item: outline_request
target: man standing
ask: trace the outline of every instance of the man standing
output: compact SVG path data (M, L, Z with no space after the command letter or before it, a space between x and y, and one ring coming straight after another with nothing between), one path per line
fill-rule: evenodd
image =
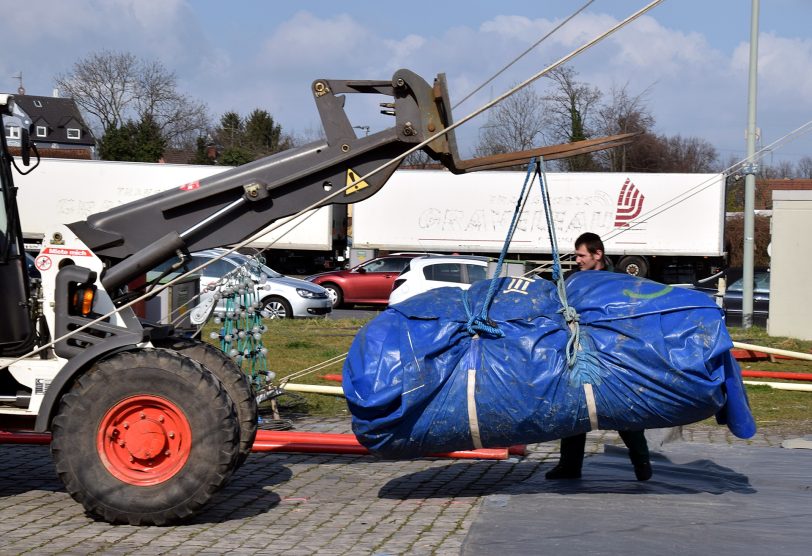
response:
M546 478L551 480L564 479L577 479L581 477L581 472L584 456L586 437L585 433L561 439L560 459L557 465L545 474ZM611 264L606 257L603 242L597 234L587 232L580 235L575 242L575 252L576 262L579 271L592 270L609 270ZM652 475L652 468L650 463L648 446L643 430L618 432L628 449L630 459L633 465L636 478L641 481L647 481Z

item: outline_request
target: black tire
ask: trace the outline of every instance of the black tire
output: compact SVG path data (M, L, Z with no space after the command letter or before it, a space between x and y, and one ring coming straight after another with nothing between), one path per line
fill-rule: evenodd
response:
M238 455L239 435L236 415L225 391L212 375L191 359L166 350L144 349L119 353L97 363L81 376L63 397L53 422L51 450L57 472L68 493L90 513L112 523L128 523L132 525L166 525L192 516L204 506L232 475Z
M332 308L335 309L339 308L343 303L343 292L341 288L337 285L332 283L324 283L326 284L321 284L327 291L332 303Z
M210 344L185 338L170 337L152 342L156 347L174 350L196 361L218 378L226 392L234 404L238 419L240 430L240 443L237 467L241 466L251 452L256 435L258 419L258 412L254 393L250 379L234 361L220 350Z
M644 278L648 276L649 268L648 262L643 257L637 256L626 256L621 259L618 265L618 271L624 273L637 277Z
M263 305L262 314L263 318L276 319L294 318L293 312L290 304L285 298L278 296L272 296L263 300Z

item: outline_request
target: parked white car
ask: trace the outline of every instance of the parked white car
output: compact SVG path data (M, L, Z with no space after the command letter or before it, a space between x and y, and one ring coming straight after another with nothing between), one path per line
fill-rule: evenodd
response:
M211 264L202 270L200 280L201 301L208 295L214 295L211 291L217 285L233 285L237 275L236 269L242 267L250 273L252 281L257 285L257 292L265 318L291 318L323 316L332 311L332 305L326 290L322 287L306 281L282 275L251 257L237 253L233 253ZM192 258L187 264L188 269L193 269L215 258L226 251L225 249L211 249L204 251L192 253ZM148 273L148 279L153 279L175 261L170 261ZM222 280L227 275L234 278Z
M468 289L473 283L486 278L489 258L485 257L452 255L431 255L412 259L395 281L389 300L390 305L396 304L423 292L442 287L453 287L461 289Z

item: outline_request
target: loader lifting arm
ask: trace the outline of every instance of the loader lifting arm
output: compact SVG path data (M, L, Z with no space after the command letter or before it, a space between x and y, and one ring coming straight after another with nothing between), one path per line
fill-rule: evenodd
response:
M432 87L410 70L401 69L394 74L391 81L368 81L319 79L312 84L311 91L319 112L326 138L300 147L284 151L225 172L100 213L68 226L105 263L106 269L101 282L110 294L131 280L181 252L195 251L238 243L267 227L277 219L292 215L311 205L345 204L359 202L376 193L392 175L398 164L392 164L359 184L325 201L327 195L375 169L452 125L448 93L444 74L438 75ZM540 155L548 159L565 157L628 143L633 133L469 160L459 159L454 129L431 140L422 150L455 173L459 173L510 166ZM345 93L389 95L393 101L381 104L383 113L395 116L395 126L368 136L358 138L344 110Z

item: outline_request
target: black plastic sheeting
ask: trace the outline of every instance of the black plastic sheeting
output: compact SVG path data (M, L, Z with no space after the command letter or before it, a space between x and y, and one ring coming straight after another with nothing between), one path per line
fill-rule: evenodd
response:
M604 454L586 458L581 481L549 481L544 478L546 467L525 481L486 498L464 543L462 554L467 556L490 555L613 555L674 554L719 556L732 555L807 555L812 553L812 450L715 445L679 442L666 445L651 457L655 476L648 482L636 482L624 448L607 446Z

